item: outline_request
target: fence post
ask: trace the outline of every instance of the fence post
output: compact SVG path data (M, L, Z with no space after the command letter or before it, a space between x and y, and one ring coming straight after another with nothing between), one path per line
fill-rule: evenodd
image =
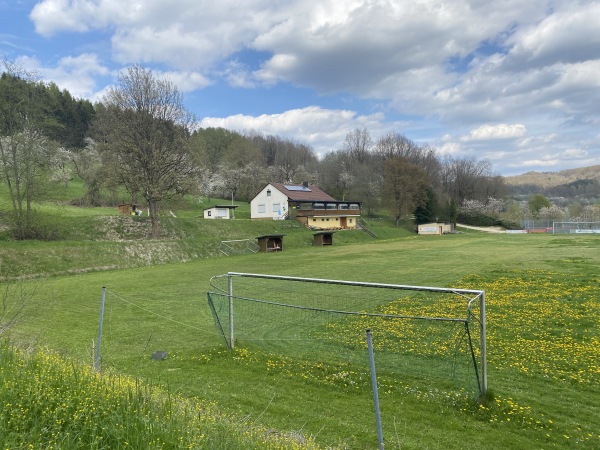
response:
M230 345L230 349L234 349L234 333L233 298L233 277L230 273L228 276L228 287L229 309L229 326L230 334L229 339Z
M372 341L371 330L367 328L366 333L368 347L371 376L372 386L374 401L376 420L377 432L378 436L379 450L383 450L384 446L382 428L379 404L377 382L374 359Z
M100 314L96 351L94 361L94 367L95 371L99 371L100 365L100 354L102 333L103 317L104 313L105 301L106 287L102 287Z
M482 374L482 385L481 387L482 395L485 396L487 392L487 357L486 334L486 311L485 292L482 291L481 296L480 304L480 309L481 345L480 352L481 350Z

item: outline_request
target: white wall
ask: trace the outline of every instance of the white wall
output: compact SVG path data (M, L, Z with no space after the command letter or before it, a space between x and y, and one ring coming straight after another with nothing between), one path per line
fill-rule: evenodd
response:
M218 208L214 207L203 211L205 212L204 213L204 218L213 219L230 219L230 209L228 208Z
M288 212L289 206L287 200L287 196L269 184L251 201L251 219L263 219L267 218L272 219L277 219L283 217ZM267 191L271 192L270 196L267 195Z

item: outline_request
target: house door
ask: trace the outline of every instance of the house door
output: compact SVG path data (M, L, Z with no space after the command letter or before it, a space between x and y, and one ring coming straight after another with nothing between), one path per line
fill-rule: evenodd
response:
M347 218L345 217L341 217L340 220L340 224L342 228L347 228Z

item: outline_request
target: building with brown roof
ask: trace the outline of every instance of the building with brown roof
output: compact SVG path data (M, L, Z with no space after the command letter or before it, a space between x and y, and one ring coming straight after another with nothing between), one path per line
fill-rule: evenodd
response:
M263 219L282 220L291 219L298 220L306 226L315 229L350 229L356 228L357 221L360 216L360 202L338 201L314 185L306 183L300 185L288 183L268 183L251 201L251 219Z

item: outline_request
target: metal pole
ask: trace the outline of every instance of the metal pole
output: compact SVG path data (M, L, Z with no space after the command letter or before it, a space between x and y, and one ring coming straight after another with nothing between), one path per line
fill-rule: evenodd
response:
M105 306L106 287L102 287L101 305L100 310L100 315L97 340L96 351L94 362L94 367L95 371L99 371L100 367L100 355L102 332L103 318Z
M481 387L482 395L485 396L487 391L487 360L486 337L486 310L485 293L481 292L480 309L481 336L481 345L482 373L482 385Z
M229 308L229 326L230 334L229 339L230 345L230 349L234 349L234 328L233 305L233 278L230 274L228 277L228 286Z
M367 328L366 333L368 348L370 365L372 386L376 419L377 433L378 434L379 450L383 450L384 446L382 428L379 404L377 383L374 359L372 341L371 330Z

